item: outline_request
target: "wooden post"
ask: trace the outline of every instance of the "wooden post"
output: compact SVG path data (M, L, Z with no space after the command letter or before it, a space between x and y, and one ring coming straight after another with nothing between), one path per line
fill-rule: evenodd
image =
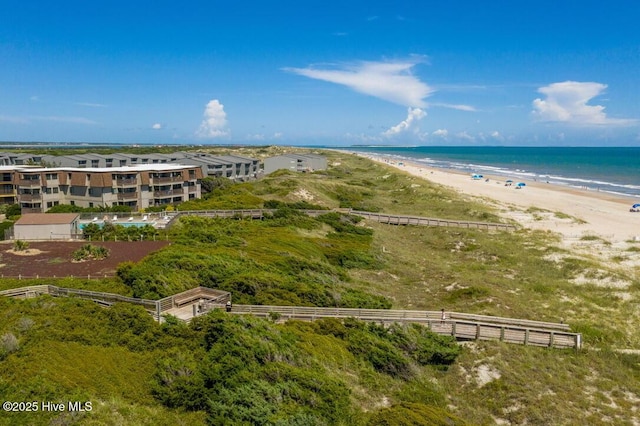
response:
M529 337L529 329L525 329L524 346L528 345Z
M482 325L478 324L476 326L476 335L475 339L478 340L479 340L481 332L481 326Z
M549 347L553 347L554 343L554 332L550 332L549 339Z
M456 335L456 323L457 322L453 321L451 323L451 334L454 338Z
M505 331L505 327L503 327L505 326L501 327L500 332L500 341L504 341Z

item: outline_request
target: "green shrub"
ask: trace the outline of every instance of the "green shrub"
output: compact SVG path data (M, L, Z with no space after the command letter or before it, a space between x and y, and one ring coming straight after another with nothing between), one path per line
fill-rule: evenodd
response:
M101 260L107 258L110 254L109 250L105 247L101 246L97 246L90 244L85 244L80 248L72 253L72 258L76 261L97 260Z
M24 251L28 249L30 245L29 242L28 242L21 240L15 240L13 244L13 250L16 251Z
M383 408L373 414L367 424L371 426L383 425L388 426L406 426L410 425L417 426L462 426L467 424L464 420L450 413L443 409L422 404L416 403L402 403L388 408Z

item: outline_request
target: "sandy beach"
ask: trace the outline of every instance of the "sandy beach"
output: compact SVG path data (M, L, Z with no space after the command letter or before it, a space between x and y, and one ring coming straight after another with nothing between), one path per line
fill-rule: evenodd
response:
M473 179L471 175L459 173L437 168L430 168L423 165L405 161L401 162L368 154L355 153L381 163L390 165L418 177L449 187L463 195L492 205L498 209L503 217L515 220L523 226L535 229L544 229L559 233L567 240L578 240L586 235L597 236L610 243L621 243L640 240L640 213L629 212L631 205L639 201L628 197L591 190L573 188L536 181L522 180L515 178L511 185L505 185L508 178L485 175L480 179ZM519 188L515 185L521 181L527 185Z

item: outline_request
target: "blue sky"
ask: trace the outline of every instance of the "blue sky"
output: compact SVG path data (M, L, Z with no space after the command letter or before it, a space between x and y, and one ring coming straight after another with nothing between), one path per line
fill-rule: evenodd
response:
M0 140L141 143L281 144L516 145L588 145L609 146L640 145L640 9L634 1L398 1L180 1L0 1Z

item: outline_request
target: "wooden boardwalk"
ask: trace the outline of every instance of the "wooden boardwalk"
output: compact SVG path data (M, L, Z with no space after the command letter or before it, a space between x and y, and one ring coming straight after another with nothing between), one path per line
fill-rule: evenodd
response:
M458 220L451 220L405 215L401 215L367 212L348 209L336 209L332 210L299 210L312 217L316 217L320 215L333 212L337 212L359 216L363 218L385 224L396 225L431 226L446 227L452 227L498 231L513 231L517 229L516 225L499 223L466 221ZM172 222L177 218L183 215L187 216L191 215L198 216L222 218L249 218L258 220L263 218L267 214L275 213L276 209L246 209L244 210L209 210L185 211L177 213L171 221Z
M352 318L384 324L399 323L418 323L426 326L435 333L454 336L457 340L496 340L512 343L537 346L580 349L582 345L581 333L571 333L568 324L536 321L452 312L447 312L445 322L441 321L441 311L433 311L336 308L276 306L252 305L233 305L231 314L248 314L280 320L295 319L293 320L311 321L324 318ZM224 309L222 305L211 304L205 307L205 311L217 308Z
M230 300L230 293L224 291L203 287L197 287L162 299L156 300L129 297L111 293L66 288L50 285L39 285L37 286L30 286L0 291L0 296L16 298L31 298L46 294L56 297L77 297L93 301L102 306L109 306L119 302L131 303L142 306L157 320L161 320L163 315L172 315L186 309L191 311L196 304L213 303L223 304Z
M384 224L399 225L431 226L446 227L453 227L473 229L481 229L495 231L513 231L517 229L515 225L499 223L465 221L440 219L405 215L395 215L357 211L351 211L350 213L356 215Z
M323 318L352 318L384 324L401 323L418 323L426 326L435 333L454 336L457 340L498 340L503 342L546 347L580 349L582 345L582 334L571 332L567 324L489 316L452 312L446 312L446 321L441 321L439 311L366 309L247 305L233 305L230 314L245 314L273 318L279 320L294 320L311 321ZM0 291L0 296L19 298L28 298L46 294L57 297L76 297L91 300L103 306L109 306L118 302L132 303L142 306L160 322L165 315L172 315L187 322L214 309L225 309L226 302L230 300L230 293L204 287L198 287L160 300L138 299L110 293L65 288L49 285L39 285Z

